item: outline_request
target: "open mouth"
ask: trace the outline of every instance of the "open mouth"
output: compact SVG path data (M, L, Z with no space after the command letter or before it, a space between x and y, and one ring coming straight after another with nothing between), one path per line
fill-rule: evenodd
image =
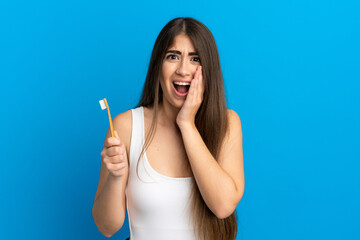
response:
M179 96L186 96L188 92L190 87L190 83L188 82L173 82L173 86L176 94Z

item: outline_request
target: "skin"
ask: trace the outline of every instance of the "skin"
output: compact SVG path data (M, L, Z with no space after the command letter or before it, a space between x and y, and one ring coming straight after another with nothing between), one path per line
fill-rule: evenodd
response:
M146 152L150 164L157 172L170 177L188 177L193 176L178 123L184 123L187 121L194 121L196 112L200 106L202 99L204 88L198 89L197 86L202 82L200 60L198 55L191 55L196 52L190 39L185 35L181 34L176 37L172 46L169 47L168 51L174 51L177 53L171 52L167 53L164 58L161 71L160 82L163 92L163 101L159 108L159 117L155 135L151 144ZM187 97L180 97L175 94L172 87L172 83L174 79L186 81L191 83ZM150 128L153 112L151 108L144 108L145 122L145 127L146 131ZM194 99L197 100L195 110L193 107Z
M184 177L193 176L198 186L203 199L211 211L219 218L226 218L232 214L243 195L245 182L244 177L242 142L242 131L240 117L232 110L228 109L229 128L220 151L218 159L214 159L202 139L194 123L196 114L203 100L204 84L201 65L197 55L191 55L195 49L189 37L181 33L174 40L174 44L167 50L175 50L179 52L166 54L163 61L160 82L163 92L163 101L159 108L159 115L157 128L152 142L147 150L148 160L152 167L161 174L172 177ZM93 206L93 215L95 222L99 229L105 236L110 237L122 227L126 212L126 197L124 193L128 178L129 154L132 120L130 110L116 116L113 120L114 127L117 135L114 139L108 132L106 136L102 153L102 161L99 182ZM172 89L171 84L174 79L180 79L192 82L187 97L178 97ZM151 108L144 108L145 132L150 128L153 112Z
M202 196L208 207L220 218L225 218L232 214L243 195L245 182L244 179L241 124L240 119L234 111L228 109L229 123L229 129L217 160L212 155L203 141L195 125L195 117L203 99L204 87L204 81L201 69L200 62L193 62L190 53L196 51L188 35L180 34L174 40L174 44L168 49L181 51L181 55L171 61L166 58L163 63L161 84L164 94L164 99L162 109L162 116L169 122L175 123L179 129L188 160L193 174ZM192 78L190 89L188 94L185 99L177 97L171 88L172 79L181 78L187 80Z
M199 108L203 98L204 86L201 70L200 60L198 55L190 55L190 53L195 53L196 51L190 39L187 35L181 34L175 37L173 45L169 47L168 51L179 51L181 54L172 53L172 52L166 54L163 61L160 82L163 92L163 103L160 107L161 111L159 116L163 116L163 120L169 123L181 125L183 123L190 122L194 122L196 113ZM174 79L178 79L191 82L190 88L187 97L180 97L175 94L171 86Z

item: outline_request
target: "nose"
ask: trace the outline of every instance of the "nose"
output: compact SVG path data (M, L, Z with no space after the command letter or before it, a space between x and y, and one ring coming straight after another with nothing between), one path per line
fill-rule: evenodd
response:
M176 73L182 76L187 76L191 74L191 68L190 63L189 63L184 59L182 59L179 63L177 67Z

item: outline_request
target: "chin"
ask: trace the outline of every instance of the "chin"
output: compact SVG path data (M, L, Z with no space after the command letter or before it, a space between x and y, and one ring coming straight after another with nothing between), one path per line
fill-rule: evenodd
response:
M173 104L173 107L181 109L184 104L184 101L180 101L182 100L178 101L180 100L176 101L177 102Z
M170 105L172 107L179 109L181 109L186 99L186 95L185 97L180 97L176 96L171 90L171 93L166 96L163 95L163 103L165 99L166 104Z
M180 109L181 109L185 101L185 99L183 100L174 98L169 101L167 100L166 99L165 104L173 108Z

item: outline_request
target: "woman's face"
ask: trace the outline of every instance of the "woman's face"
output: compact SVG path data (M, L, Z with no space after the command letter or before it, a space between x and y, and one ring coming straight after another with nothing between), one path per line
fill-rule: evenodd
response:
M181 108L186 98L187 93L189 89L191 80L194 78L194 74L198 66L200 66L200 60L199 56L194 47L192 42L188 36L184 34L178 34L174 39L173 43L167 51L163 60L161 73L160 78L160 82L163 93L163 104L169 104L177 108Z

